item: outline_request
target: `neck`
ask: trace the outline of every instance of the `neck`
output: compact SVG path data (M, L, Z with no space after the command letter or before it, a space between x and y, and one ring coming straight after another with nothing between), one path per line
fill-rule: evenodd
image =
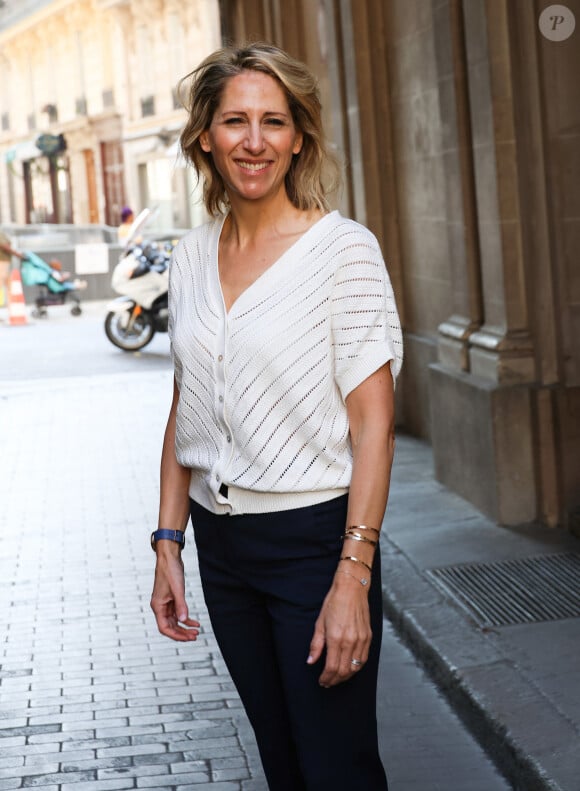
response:
M296 218L304 213L294 207L285 193L280 198L270 199L266 202L254 201L239 201L234 198L231 202L230 212L224 228L224 236L236 241L239 247L254 242L261 236L269 236L286 227Z

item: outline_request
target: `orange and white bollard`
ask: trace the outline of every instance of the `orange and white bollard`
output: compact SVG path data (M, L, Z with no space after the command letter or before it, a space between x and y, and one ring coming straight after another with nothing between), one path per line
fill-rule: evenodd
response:
M28 321L26 312L26 308L20 271L14 268L11 273L10 282L9 317L9 325L26 325Z

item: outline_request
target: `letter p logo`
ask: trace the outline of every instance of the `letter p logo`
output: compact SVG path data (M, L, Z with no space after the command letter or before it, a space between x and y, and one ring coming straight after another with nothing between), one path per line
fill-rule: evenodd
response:
M545 8L540 15L538 23L540 31L544 37L551 41L558 42L566 40L573 34L575 27L575 17L572 11L564 5L556 4Z

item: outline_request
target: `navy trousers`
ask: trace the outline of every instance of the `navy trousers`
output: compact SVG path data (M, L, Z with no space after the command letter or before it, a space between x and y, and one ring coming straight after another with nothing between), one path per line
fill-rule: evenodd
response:
M376 554L369 597L373 637L368 663L347 682L325 690L317 682L323 668L324 657L314 666L306 664L315 623L334 576L341 551L347 504L347 495L314 506L267 514L234 516L214 515L192 501L191 512L204 596L217 641L255 733L270 791L387 791L387 782L378 751L376 712L376 687L382 628L380 561Z

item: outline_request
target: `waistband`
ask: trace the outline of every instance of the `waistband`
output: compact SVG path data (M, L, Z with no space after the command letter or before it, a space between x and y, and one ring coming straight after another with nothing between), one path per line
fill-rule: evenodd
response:
M267 513L294 509L322 503L348 493L348 488L327 489L318 491L296 492L263 492L222 485L217 497L204 481L200 480L194 473L191 478L189 490L189 495L194 501L214 514L235 515L257 513Z

